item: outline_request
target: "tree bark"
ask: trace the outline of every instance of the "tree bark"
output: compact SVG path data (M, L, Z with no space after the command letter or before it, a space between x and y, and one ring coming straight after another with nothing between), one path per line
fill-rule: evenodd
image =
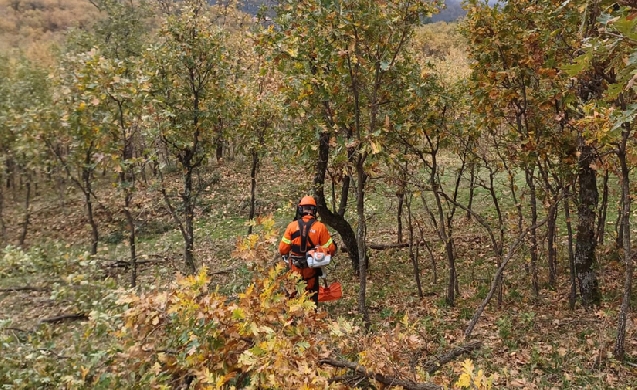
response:
M256 149L252 149L251 153L252 157L252 160L250 176L251 180L250 193L250 200L249 221L253 221L255 217L256 201L256 183L257 185L256 177L258 169L259 163L259 158L258 153ZM248 229L248 234L252 234L253 227L251 223Z
M345 175L342 180L341 195L338 211L337 213L339 216L344 218L345 213L349 196L350 181L350 177L347 175Z
M472 209L472 204L473 204L475 188L476 178L476 167L477 165L475 161L470 162L470 175L469 196L466 215L466 219L469 220L471 219L471 214L470 210Z
M530 229L530 238L531 248L530 246L532 289L536 299L539 295L538 258L538 253L537 232L535 228ZM531 226L536 226L538 216L537 207L537 194L534 176L534 168L527 167L525 170L526 182L530 192L530 198L529 198L531 214Z
M598 212L597 233L596 231L597 240L599 245L604 245L605 228L607 215L609 192L608 182L609 178L609 171L605 170L602 187L602 200ZM622 247L620 242L618 247Z
M184 256L185 263L189 271L194 274L196 270L194 259L194 203L192 198L193 184L192 177L194 168L190 167L187 167L184 179L184 192L182 195L183 206L185 211L184 226L185 231L184 240L185 241Z
M565 222L568 234L568 244L569 266L571 286L569 296L569 309L574 311L577 297L577 281L575 263L575 256L573 248L573 231L570 213L570 187L568 184L565 188L565 193L564 210Z
M19 241L19 247L23 247L25 242L28 230L28 226L30 222L30 211L31 189L31 179L29 178L26 183L25 206L25 212L23 221L22 226L22 230Z
M403 243L403 234L402 217L404 205L404 200L405 196L403 187L396 192L396 195L398 200L397 211L397 243ZM413 235L413 226L409 228L412 230L411 234Z
M317 209L322 221L339 233L343 242L347 249L348 254L352 262L352 267L356 273L359 269L359 253L356 235L352 227L342 215L333 213L326 204L324 192L324 187L329 155L329 132L324 132L320 134L319 145L319 150L314 180L314 192L317 204ZM342 196L341 205L345 201ZM344 179L343 186L347 185ZM350 181L347 181L348 186Z
M357 213L358 220L357 239L358 253L366 257L366 224L364 206L366 175L364 171L364 164L365 156L359 155L357 159L356 168L356 173ZM366 304L366 285L367 265L367 261L359 261L359 280L360 284L359 291L359 310L362 316L366 330L370 330L371 324Z
M547 243L548 283L553 288L555 287L557 279L557 272L556 265L557 253L555 239L556 241L557 227L556 223L558 212L558 206L553 198L553 203L550 207L548 212L547 231Z
M619 314L617 335L615 340L614 355L619 359L623 359L625 354L625 342L627 318L630 310L630 303L632 287L633 271L634 265L631 244L631 234L630 211L631 196L630 189L630 171L627 162L626 150L627 144L627 140L630 134L629 126L625 126L618 156L620 161L621 171L622 205L623 247L625 266L625 278L623 292L622 302Z
M0 246L4 247L5 242L7 241L6 234L6 226L4 220L4 189L2 185L1 186L2 180L2 174L0 171Z
M575 266L582 302L585 307L599 304L601 300L601 294L596 273L594 268L596 264L596 250L595 223L598 200L598 194L596 180L596 171L590 167L596 157L593 149L580 135L579 144L578 170L579 186L578 223L576 241Z
M89 221L91 228L92 237L91 250L91 254L93 255L97 254L99 239L99 234L97 224L94 217L92 201L92 189L91 176L92 170L86 167L82 169L82 176L84 184L83 189L87 211L87 217ZM90 163L90 155L87 151L86 161L86 165Z
M421 300L424 296L420 278L420 273L418 261L418 245L414 243L414 228L412 219L411 204L412 195L410 194L408 198L406 206L407 208L408 225L409 233L409 255L412 262L414 275L418 291L419 297Z
M131 287L136 287L137 277L137 269L136 246L136 230L134 218L131 211L132 203L132 192L130 188L125 188L124 201L124 212L126 217L129 234L129 242L131 270ZM124 185L132 185L132 182L125 179Z

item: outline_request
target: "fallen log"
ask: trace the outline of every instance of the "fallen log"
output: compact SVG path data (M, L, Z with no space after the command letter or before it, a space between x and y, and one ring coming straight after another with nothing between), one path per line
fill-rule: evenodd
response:
M24 287L18 287L0 288L0 292L9 292L28 291L46 291L50 290L50 288L36 287L26 286L22 286Z
M39 323L56 323L66 321L84 320L88 320L88 316L86 314L80 313L73 313L71 314L65 314L52 317L46 318L40 320Z
M388 386L399 386L406 390L442 390L442 387L432 383L418 383L410 380L393 377L374 372L363 367L353 362L326 358L319 361L320 364L325 364L339 368L347 368L352 370L358 374L377 381L382 384Z

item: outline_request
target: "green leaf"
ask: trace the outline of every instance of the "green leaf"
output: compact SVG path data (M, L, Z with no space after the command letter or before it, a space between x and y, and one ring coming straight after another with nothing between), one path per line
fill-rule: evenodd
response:
M564 71L570 76L572 77L577 75L590 66L591 62L592 55L592 51L589 50L584 54L576 58L573 64L564 65L560 68Z

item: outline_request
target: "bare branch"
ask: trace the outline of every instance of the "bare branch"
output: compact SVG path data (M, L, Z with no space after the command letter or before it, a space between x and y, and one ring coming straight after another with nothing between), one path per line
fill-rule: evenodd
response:
M430 374L435 373L441 366L454 360L458 357L466 353L468 353L478 349L482 346L482 341L473 341L468 343L461 346L456 347L440 355L424 364L423 368Z
M82 313L74 313L72 314L65 314L47 318L45 318L39 321L39 323L57 323L62 322L68 320L72 321L77 320L88 320L88 316L86 314Z
M379 373L375 373L353 362L328 358L319 360L319 364L326 364L334 367L351 369L358 374L377 381L388 386L399 386L406 390L442 390L442 387L431 383L419 383L408 380L384 375Z

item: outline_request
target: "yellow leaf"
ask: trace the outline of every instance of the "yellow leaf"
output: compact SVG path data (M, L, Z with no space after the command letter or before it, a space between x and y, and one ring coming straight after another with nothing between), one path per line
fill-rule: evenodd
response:
M466 373L462 373L455 384L456 387L462 387L460 388L470 387L471 385L471 379L470 375Z

